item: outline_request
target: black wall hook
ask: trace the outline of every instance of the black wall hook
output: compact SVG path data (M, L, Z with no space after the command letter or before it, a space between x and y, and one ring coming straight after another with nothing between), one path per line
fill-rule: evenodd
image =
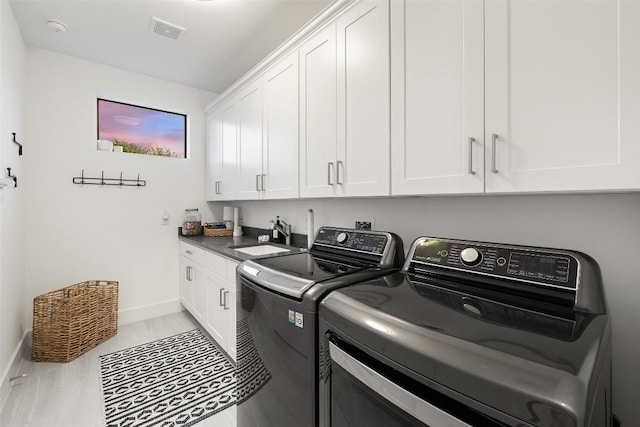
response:
M14 185L17 189L17 177L11 175L11 168L7 168L7 176L8 178L12 178L14 182Z
M19 146L18 152L19 156L22 156L23 153L23 149L22 144L21 144L16 141L16 132L12 133L13 137L13 142Z

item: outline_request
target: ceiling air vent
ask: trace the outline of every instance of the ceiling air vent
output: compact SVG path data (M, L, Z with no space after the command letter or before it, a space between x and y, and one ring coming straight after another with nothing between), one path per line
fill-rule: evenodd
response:
M152 17L150 29L153 33L176 40L180 38L186 29L178 26L159 19L155 17Z

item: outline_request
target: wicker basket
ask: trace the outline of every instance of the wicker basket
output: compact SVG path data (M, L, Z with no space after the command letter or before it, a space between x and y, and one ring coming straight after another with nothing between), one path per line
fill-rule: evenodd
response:
M231 229L223 229L209 228L205 227L204 230L204 235L209 237L213 237L232 236L233 234L233 230Z
M33 312L33 328L32 361L61 362L69 362L117 333L118 293L118 281L86 281L58 290L41 295L34 298Z

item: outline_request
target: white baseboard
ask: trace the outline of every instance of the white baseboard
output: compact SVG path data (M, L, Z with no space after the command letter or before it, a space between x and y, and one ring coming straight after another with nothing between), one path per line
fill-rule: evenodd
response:
M179 299L167 301L160 303L141 306L119 311L118 316L118 324L122 325L157 317L180 312L184 310L183 306L181 304Z
M28 338L30 331L26 331L13 352L10 363L0 377L0 413L1 413L10 391L10 377L18 375L21 364L22 364L23 356L28 349L29 345Z

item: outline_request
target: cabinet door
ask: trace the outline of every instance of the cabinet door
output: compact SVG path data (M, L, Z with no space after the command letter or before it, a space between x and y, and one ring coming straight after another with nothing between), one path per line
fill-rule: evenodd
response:
M336 139L337 82L336 34L334 24L329 26L305 42L299 49L300 67L300 197L326 197L335 195Z
M206 145L207 167L206 196L208 201L220 200L220 195L218 194L220 182L222 178L221 169L221 142L220 121L216 112L210 112L206 118Z
M229 324L228 341L227 351L234 361L236 360L237 346L236 330L237 326L237 301L236 297L237 293L236 275L237 275L236 271L239 263L234 261L226 260L226 266L228 287L229 293L227 297L227 303L228 311L227 316Z
M205 321L207 314L207 292L206 283L204 279L204 274L205 270L201 268L198 264L193 264L190 273L190 278L193 285L193 310L190 310L194 316L201 324Z
M191 261L185 256L180 256L179 266L180 274L180 300L182 304L187 310L191 312L193 308L193 283L191 279L191 272L193 268Z
M374 196L390 194L390 146L389 13L389 1L364 1L359 3L337 19L337 67L338 71L337 94L337 153L336 176L338 194L349 196Z
M391 1L391 56L392 184L392 195L416 194L479 193L484 191L484 109L483 2L479 0L414 1Z
M238 150L237 173L237 199L257 199L261 198L260 180L262 176L262 148L263 144L262 137L262 79L258 79L238 93Z
M205 324L206 329L216 341L219 344L224 348L227 346L228 334L228 320L227 313L224 308L225 287L227 283L223 277L206 269L204 272L204 279L207 292L207 312Z
M236 311L236 287L234 283L230 282L227 289L228 293L226 296L226 301L228 325L228 343L226 348L229 355L236 362L237 349L236 326L237 328Z
M263 180L261 184L264 199L293 198L298 198L298 146L299 136L298 122L299 118L298 97L298 52L293 52L278 63L263 75L264 102L263 107Z
M486 117L487 167L486 192L599 190L638 188L640 183L640 145L636 141L640 130L639 119L640 89L637 82L640 69L636 43L640 39L638 2L609 0L539 1L501 1L486 2Z
M219 152L220 160L219 164L220 172L220 181L218 185L218 190L219 200L231 200L235 199L237 193L236 189L237 157L237 111L236 100L234 99L224 104L223 104L218 113L219 129Z

